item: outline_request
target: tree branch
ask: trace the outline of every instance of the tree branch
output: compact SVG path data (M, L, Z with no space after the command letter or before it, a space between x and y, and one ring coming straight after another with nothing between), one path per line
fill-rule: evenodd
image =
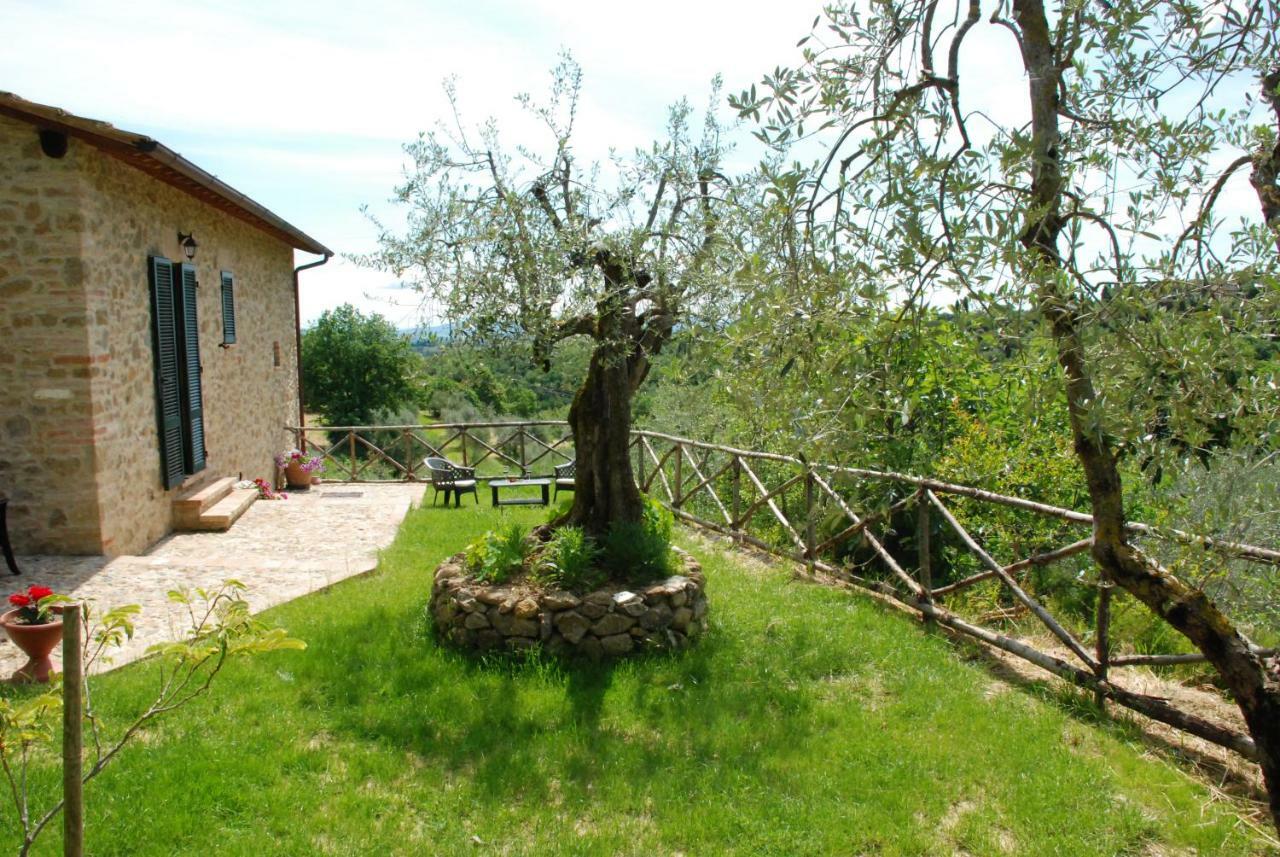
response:
M560 218L550 202L549 196L544 185L539 181L532 186L532 195L539 205L541 209L548 217L556 231L560 232L564 229Z
M898 110L907 99L912 98L931 88L946 89L953 84L950 80L931 75L916 83L898 90L892 97L888 106L883 112L857 121L844 129L831 146L830 151L820 167L814 182L814 189L807 211L807 220L812 226L817 205L817 196L821 189L827 173L842 148L854 132L867 125L896 118ZM845 159L844 164L846 165L865 151L865 146Z
M1117 283L1124 282L1123 269L1123 256L1117 235L1112 225L1106 219L1095 213L1084 209L1074 208L1068 213L1068 218L1078 218L1088 220L1101 226L1107 233L1110 239L1114 256L1114 272Z
M1238 158L1229 165L1213 184L1201 205L1198 215L1176 241L1172 251L1172 261L1176 264L1182 244L1195 233L1198 242L1205 223L1210 214L1211 210L1227 181L1237 169L1251 162L1251 156L1245 155Z
M551 344L576 335L595 336L597 324L596 317L589 315L584 315L562 319L555 327L547 344Z
M665 169L660 176L657 188L651 205L648 214L645 227L645 232L651 232L658 213L660 203L666 186L668 173Z
M920 41L921 55L921 66L926 76L934 74L933 61L932 29L938 0L929 0L923 16Z

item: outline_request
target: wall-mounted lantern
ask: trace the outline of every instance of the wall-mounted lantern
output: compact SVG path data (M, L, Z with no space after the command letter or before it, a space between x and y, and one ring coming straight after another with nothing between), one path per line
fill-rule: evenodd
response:
M184 254L188 261L192 261L196 254L198 244L190 233L186 234L179 232L178 238Z

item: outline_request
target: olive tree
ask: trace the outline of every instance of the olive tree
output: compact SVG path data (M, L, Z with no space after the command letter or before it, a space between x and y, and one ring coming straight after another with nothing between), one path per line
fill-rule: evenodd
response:
M671 107L664 140L593 166L580 165L573 145L581 85L581 69L566 55L554 69L549 97L543 102L524 94L517 98L546 140L541 148L532 140L510 141L492 119L473 129L462 120L453 82L445 85L452 118L404 148L412 161L395 199L404 206L408 231L399 233L380 225L379 250L359 261L396 274L444 310L466 336L532 337L534 359L548 367L552 347L570 337L583 336L593 341L589 368L568 412L577 455L575 501L565 521L601 536L613 521L639 522L642 506L629 455L632 398L678 323L712 307L723 294L731 243L725 240L731 185L721 171L722 134L712 109L698 125L687 101ZM717 80L713 85L712 104L719 100Z
M1275 320L1280 301L1277 255L1280 251L1280 67L1276 66L1279 8L1271 2L1108 2L1104 0L876 0L827 9L804 42L804 63L772 74L731 101L743 115L760 121L760 137L777 146L817 147L823 154L810 169L791 172L793 228L812 258L880 282L904 309L944 292L1034 310L1052 338L1076 459L1087 487L1093 519L1092 555L1102 577L1122 587L1188 638L1213 665L1244 716L1268 787L1273 818L1280 829L1280 672L1196 584L1163 566L1127 531L1123 461L1242 440L1264 451L1276 448ZM1007 102L974 109L982 87L1021 81ZM1249 193L1256 203L1228 218L1219 211L1227 190Z

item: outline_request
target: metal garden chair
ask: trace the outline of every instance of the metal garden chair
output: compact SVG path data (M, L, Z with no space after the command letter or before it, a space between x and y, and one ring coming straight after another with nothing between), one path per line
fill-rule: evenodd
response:
M572 461L565 464L554 466L554 491L556 496L562 490L572 493L574 491L576 482L576 461Z
M444 502L447 507L451 493L454 498L455 506L460 506L460 499L463 494L470 493L475 497L478 505L477 481L475 477L475 468L458 466L443 458L429 457L423 462L430 472L431 483L434 490L433 506L440 494L444 492Z

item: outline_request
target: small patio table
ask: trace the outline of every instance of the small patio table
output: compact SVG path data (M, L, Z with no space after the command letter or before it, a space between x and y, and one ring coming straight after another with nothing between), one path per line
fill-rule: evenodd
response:
M508 505L549 505L551 478L524 478L518 479L494 478L489 480L492 498L493 507ZM504 499L500 497L500 489L506 488L535 487L540 487L540 498L530 497L508 497Z

